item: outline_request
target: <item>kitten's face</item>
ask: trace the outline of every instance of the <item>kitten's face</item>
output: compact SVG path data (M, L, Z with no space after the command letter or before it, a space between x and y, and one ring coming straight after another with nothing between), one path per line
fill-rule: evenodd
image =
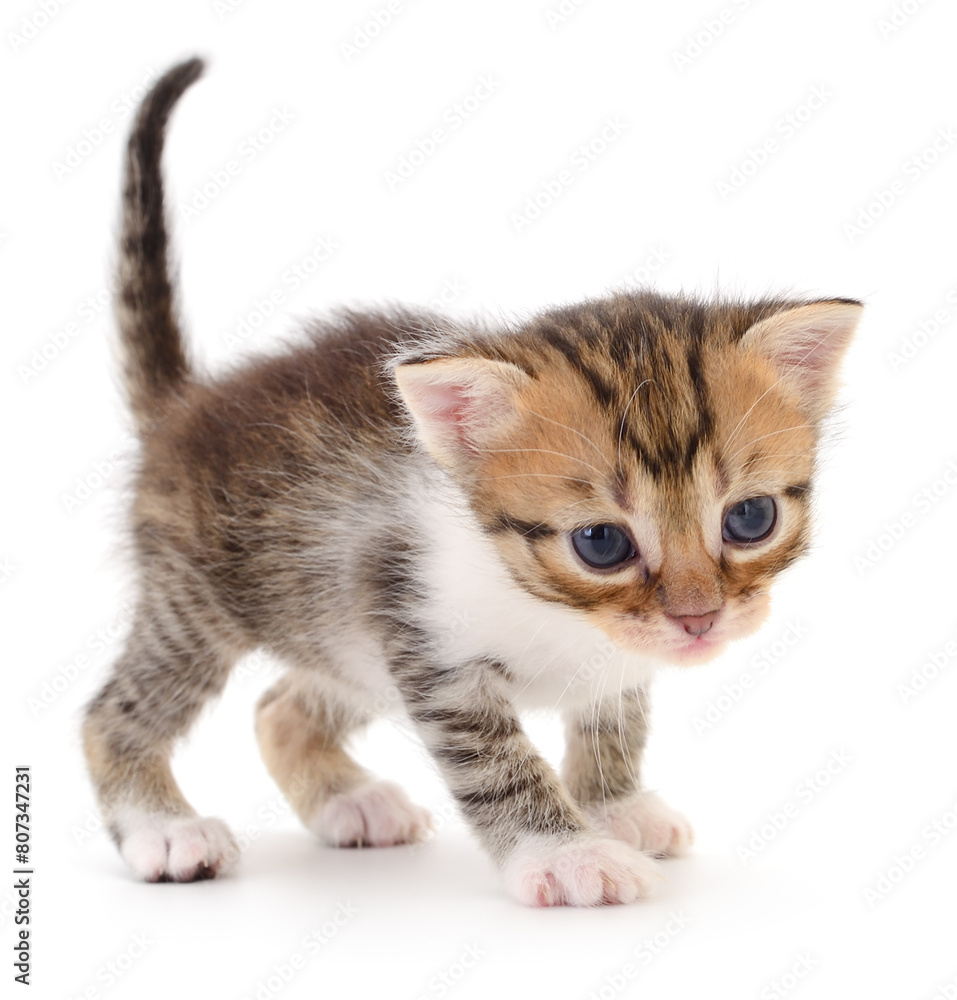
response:
M776 574L803 552L807 541L807 503L816 435L788 393L774 390L775 376L741 362L736 346L703 353L701 372L709 397L704 407L682 371L661 384L666 365L656 380L616 373L615 403L597 407L592 387L564 365L546 369L518 398L519 417L506 435L485 445L475 477L474 505L514 578L536 596L577 609L621 647L678 662L700 662L718 653L726 642L752 632L767 616L769 587Z
M767 615L769 585L807 546L809 492L824 401L812 380L782 377L782 366L771 361L760 326L733 314L714 317L705 332L663 328L637 333L602 330L593 336L579 315L568 328L553 324L526 342L509 346L508 372L496 358L496 389L459 367L455 382L442 382L444 440L424 435L427 445L465 486L477 517L495 543L513 579L542 600L561 604L584 616L622 648L678 663L702 662L759 626ZM784 363L807 365L808 352L793 344L783 350ZM433 386L446 360L413 366L431 372ZM777 338L781 320L766 320ZM422 409L411 406L421 424Z

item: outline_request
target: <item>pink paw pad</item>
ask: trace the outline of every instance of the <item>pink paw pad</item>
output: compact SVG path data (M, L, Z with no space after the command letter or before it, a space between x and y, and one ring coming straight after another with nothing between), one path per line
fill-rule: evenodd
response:
M599 829L609 836L622 840L658 857L673 857L683 855L695 840L693 830L686 817L663 802L655 792L645 792L627 800L606 805L597 804L588 810L590 818Z
M149 882L171 881L186 882L208 879L224 873L235 863L239 854L238 848L226 825L218 819L193 817L141 816L121 823L120 852L124 859L139 877Z
M559 905L588 906L631 903L647 895L653 882L661 876L653 860L621 841L595 838L566 841L538 839L519 846L506 863L503 873L507 891L521 903L531 906L552 906Z
M432 819L428 811L412 803L398 786L385 782L374 782L334 797L324 804L309 825L321 838L334 846L369 846L378 847L417 842L425 838L432 829Z

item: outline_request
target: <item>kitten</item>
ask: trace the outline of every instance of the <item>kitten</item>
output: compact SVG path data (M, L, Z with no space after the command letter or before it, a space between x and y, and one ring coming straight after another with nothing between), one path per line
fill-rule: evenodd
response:
M513 328L485 329L420 312L352 313L309 328L305 344L210 382L192 375L176 318L168 266L160 161L166 119L203 67L195 59L168 71L144 101L128 144L117 312L132 410L143 441L132 526L138 565L138 611L127 647L86 715L84 746L99 800L124 859L145 880L189 881L222 873L239 855L223 822L197 816L172 777L169 754L245 652L265 647L289 668L257 706L257 733L267 766L306 826L330 845L392 845L424 837L430 818L395 785L376 780L349 757L345 741L397 695L472 829L500 867L509 893L528 905L626 903L645 895L656 876L655 856L679 855L693 840L689 822L640 784L649 684L659 663L703 663L766 618L771 581L806 550L816 446L835 391L836 368L859 318L861 304L852 300L715 302L631 292L548 311ZM519 710L535 705L561 710L567 724L567 750L561 779L531 745L519 722Z

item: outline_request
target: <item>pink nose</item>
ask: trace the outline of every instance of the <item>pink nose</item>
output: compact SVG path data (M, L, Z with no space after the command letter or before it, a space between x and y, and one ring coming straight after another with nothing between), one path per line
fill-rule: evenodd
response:
M685 630L688 634L696 637L704 634L710 630L718 613L717 609L702 615L687 615L669 616L676 622L682 625Z

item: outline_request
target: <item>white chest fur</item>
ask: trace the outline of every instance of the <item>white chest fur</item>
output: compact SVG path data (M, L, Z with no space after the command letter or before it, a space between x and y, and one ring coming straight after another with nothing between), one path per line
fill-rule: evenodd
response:
M417 509L418 517L431 546L424 573L432 597L427 614L429 630L439 638L450 663L489 657L505 664L514 680L514 699L518 708L576 708L603 698L616 699L621 691L650 683L656 664L649 659L624 652L574 610L533 597L511 579L494 546L477 525L464 503L451 501L449 491L442 490L443 499L429 498Z

